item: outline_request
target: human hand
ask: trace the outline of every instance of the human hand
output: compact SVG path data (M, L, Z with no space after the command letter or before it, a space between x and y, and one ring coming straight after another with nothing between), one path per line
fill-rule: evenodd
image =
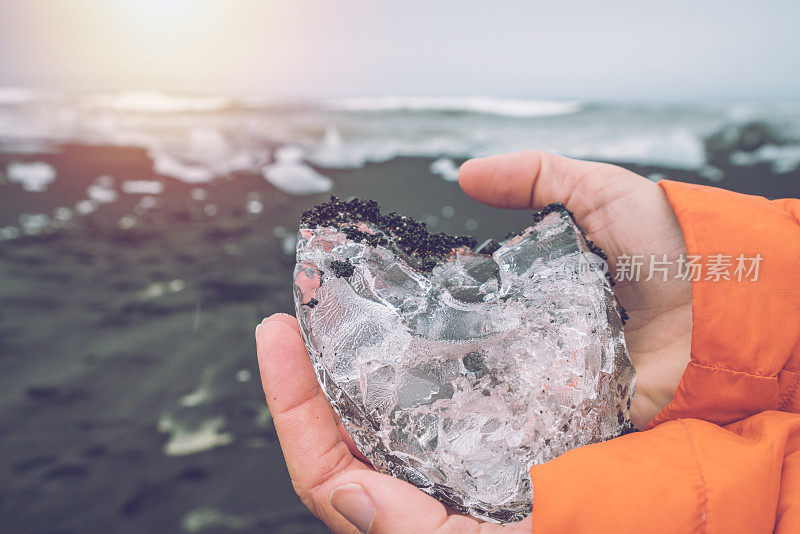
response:
M294 318L284 314L276 314L264 320L256 330L257 350L262 383L294 489L305 505L335 533L367 532L371 534L488 533L514 534L532 532L531 518L505 526L485 522L450 511L441 503L409 483L375 471L357 449L336 415L320 387Z
M658 273L648 282L650 259L662 260L664 253L672 262L687 250L681 229L664 193L655 183L617 166L574 160L536 151L528 151L469 160L460 168L459 183L465 192L478 201L501 208L538 209L552 202L562 202L574 215L577 221L592 240L608 254L609 271L614 274L619 256L643 255L642 275L639 279L617 281L614 292L629 316L624 332L629 353L636 370L636 392L632 400L631 419L636 427L642 428L671 401L690 356L692 318L690 281L675 278L675 269L671 267L666 282Z
M280 313L265 320L256 332L262 382L294 488L305 505L335 532L403 533L408 532L531 532L531 518L502 527L450 512L446 507L411 484L374 471L350 439L319 386L294 318ZM466 193L487 204L509 208L538 208L554 201L564 202L587 233L608 255L612 271L620 254L649 254L676 256L687 252L680 227L662 191L654 183L623 169L609 165L571 160L537 152L526 152L467 161L462 167L459 182ZM632 402L632 422L643 427L671 398L688 360L691 337L691 298L689 282L672 279L617 283L614 290L631 317L624 331L631 357L637 370L637 391Z

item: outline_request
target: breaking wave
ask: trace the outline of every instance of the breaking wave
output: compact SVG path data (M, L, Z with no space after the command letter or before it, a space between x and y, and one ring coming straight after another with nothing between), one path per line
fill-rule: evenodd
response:
M356 112L407 112L470 113L522 118L562 115L579 112L583 105L576 101L538 100L489 97L483 96L461 97L413 97L385 96L383 97L364 97L339 99L328 101L327 105L332 109Z
M88 98L88 103L98 107L126 113L160 114L169 113L207 113L225 110L231 106L233 102L230 98L215 96L181 95L175 95L151 91L125 91L118 93L100 94Z
M0 151L20 155L57 150L60 143L107 144L144 148L152 160L154 174L196 184L242 172L261 176L290 195L326 192L333 186L323 169L353 168L402 156L431 157L434 161L430 171L446 180L455 180L458 159L533 148L581 158L691 170L713 177L721 161L737 165L769 164L778 173L793 172L800 164L800 105L632 105L479 97L390 97L346 98L301 104L203 95L181 95L152 92L130 92L72 95L24 89L0 88ZM7 168L8 177L33 191L45 190L55 177L42 165Z

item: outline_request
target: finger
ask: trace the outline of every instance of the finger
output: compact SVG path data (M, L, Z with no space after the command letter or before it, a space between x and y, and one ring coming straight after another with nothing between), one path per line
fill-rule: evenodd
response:
M613 270L618 254L646 254L658 251L652 247L666 235L681 231L675 223L674 228L652 228L644 224L628 224L632 221L670 220L675 218L663 194L655 183L617 166L593 162L575 160L537 151L521 152L469 160L462 165L459 175L459 182L463 190L475 199L498 207L515 208L540 208L552 202L561 202L571 211L584 230L609 256L609 265Z
M435 499L407 482L373 471L344 472L331 481L332 489L330 495L331 506L346 519L361 531L373 534L395 534L411 532L420 533L479 533L498 532L503 528L498 525L479 521L471 517L458 514L449 514L445 506ZM513 524L507 531L531 532L530 519L523 522Z
M624 169L612 165L571 159L548 153L531 150L527 151L468 160L462 165L459 172L459 184L468 195L479 201L496 207L520 209L525 208L540 208L554 202L563 202L578 218L589 213L610 198L635 185L641 185L642 178Z
M300 335L296 320L291 316L279 314L266 319L256 330L257 350L263 387L293 485L303 501L316 514L319 503L318 490L319 486L336 474L349 469L367 469L351 455L347 445L340 437L335 414L318 384L313 368Z
M466 193L477 200L497 207L510 208L525 208L536 207L557 201L563 201L568 197L567 193L580 179L580 175L586 172L585 163L537 151L526 151L467 160L461 167L459 173L459 184Z

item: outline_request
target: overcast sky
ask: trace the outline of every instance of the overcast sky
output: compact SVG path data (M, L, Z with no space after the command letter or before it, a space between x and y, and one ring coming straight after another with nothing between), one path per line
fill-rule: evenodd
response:
M613 1L516 2L436 1L388 1L105 0L0 0L0 85L78 90L141 89L259 95L294 98L353 95L468 95L629 100L782 100L800 97L800 4L797 0L629 2Z

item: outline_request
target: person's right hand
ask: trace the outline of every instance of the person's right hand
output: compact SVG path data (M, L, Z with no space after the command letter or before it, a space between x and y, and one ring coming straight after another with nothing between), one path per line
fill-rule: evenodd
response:
M637 373L635 394L632 401L631 414L632 422L641 429L671 400L690 357L692 318L690 281L675 278L674 262L667 280L658 272L648 281L650 259L662 260L664 253L672 263L687 250L681 229L663 191L655 183L617 166L569 159L536 151L516 153L469 160L460 168L459 183L467 194L483 203L503 208L539 209L552 202L562 202L573 214L588 236L608 254L610 273L614 275L620 256L644 256L640 280L618 281L613 290L630 317L624 331L629 352Z
M261 378L292 482L298 494L311 511L335 532L355 532L354 524L363 532L377 533L434 532L506 533L532 531L532 517L502 527L454 513L410 483L373 471L350 439L320 388L294 318L279 313L263 322L256 332ZM656 185L628 171L608 165L575 161L535 151L468 161L462 166L459 179L463 189L476 199L497 206L513 208L541 207L555 201L564 202L587 232L608 253L612 268L620 254L667 254L673 256L686 252L681 230L662 191ZM637 370L637 390L632 407L634 423L642 427L670 400L688 359L691 334L691 303L689 282L674 280L616 284L615 291L631 316L625 332L629 350Z

